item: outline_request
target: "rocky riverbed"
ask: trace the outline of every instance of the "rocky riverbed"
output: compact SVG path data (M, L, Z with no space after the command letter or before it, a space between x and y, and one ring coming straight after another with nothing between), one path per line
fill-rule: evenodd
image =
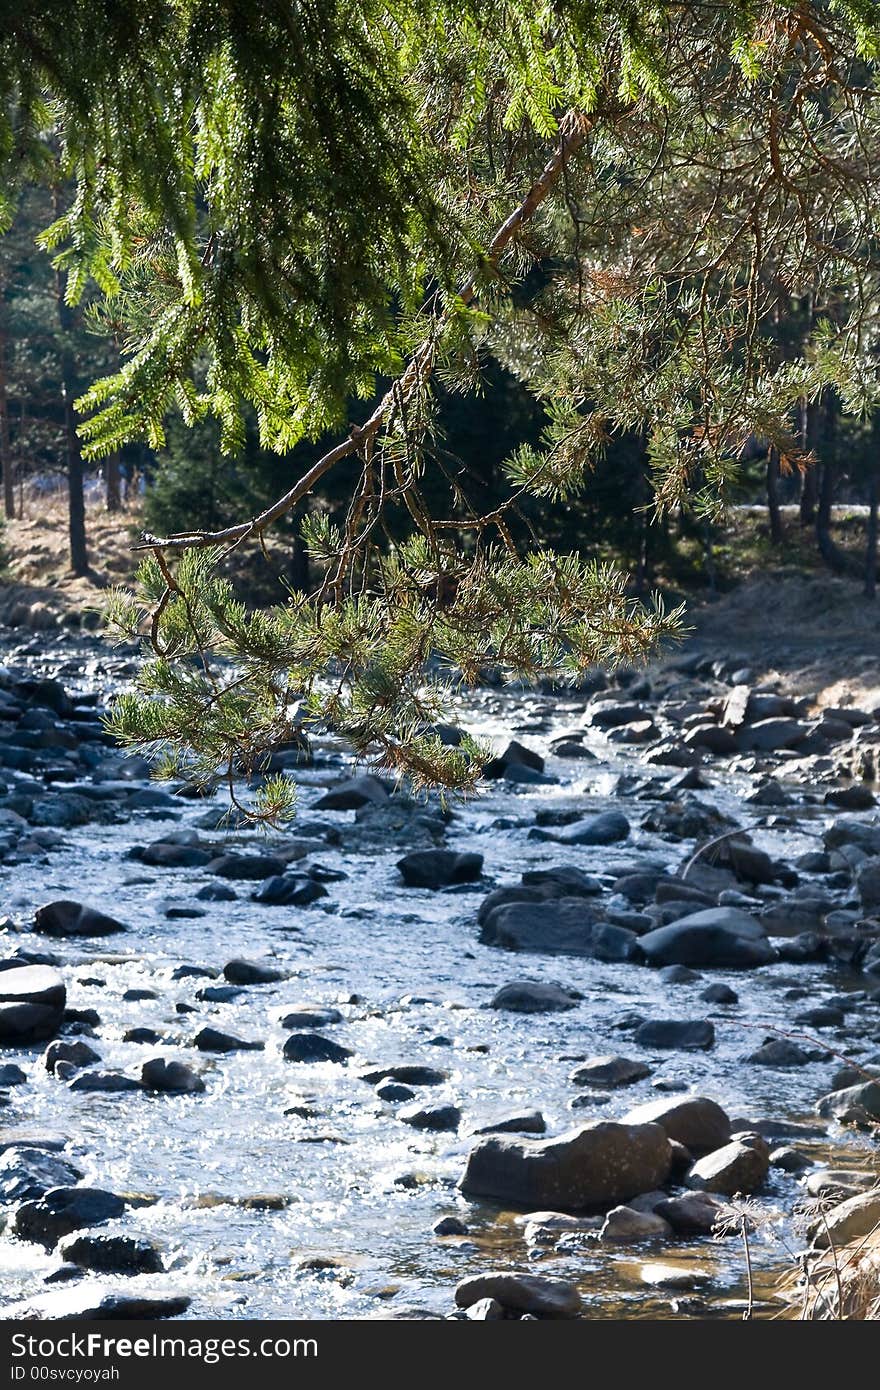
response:
M0 975L2 1117L0 1283L5 1315L287 1317L741 1316L747 1289L740 1228L749 1227L756 1315L777 1315L799 1291L779 1284L795 1252L863 1237L880 1219L876 1186L880 1059L880 823L872 789L880 731L875 707L829 707L697 649L641 673L595 678L575 693L481 689L463 701L444 739L464 729L493 739L499 753L483 796L447 813L362 774L332 739L275 755L301 784L299 816L287 833L266 836L224 824L224 795L198 799L149 783L144 763L123 757L104 737L100 710L133 672L132 660L85 638L44 638L20 645L7 633L0 687L0 851L6 917Z

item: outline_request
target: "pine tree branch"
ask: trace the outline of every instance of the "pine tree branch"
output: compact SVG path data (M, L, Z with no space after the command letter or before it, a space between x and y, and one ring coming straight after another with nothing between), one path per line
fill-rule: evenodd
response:
M290 490L252 520L212 532L196 531L175 533L166 537L157 537L145 532L133 550L175 551L238 544L263 530L295 507L333 467L347 457L359 452L374 439L383 425L431 372L437 334L451 316L448 310L437 315L431 332L416 349L403 373L389 390L364 425L352 428L349 435L326 453L304 474ZM504 251L522 227L528 223L555 187L565 168L567 160L579 150L593 125L595 118L571 109L560 122L558 147L524 199L497 230L489 246L484 267L495 270ZM459 291L458 301L467 307L478 298L480 278L475 273Z

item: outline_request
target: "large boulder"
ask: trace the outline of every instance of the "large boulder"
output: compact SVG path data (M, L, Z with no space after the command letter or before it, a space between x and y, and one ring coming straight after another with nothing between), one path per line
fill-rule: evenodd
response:
M648 1102L630 1111L625 1118L627 1124L658 1124L669 1138L683 1144L694 1156L708 1153L728 1143L731 1136L731 1123L725 1111L713 1100L698 1096L687 1096L680 1098L666 1098Z
M571 1283L541 1275L524 1274L514 1271L490 1271L464 1279L456 1288L455 1300L458 1307L468 1309L486 1299L492 1299L503 1309L516 1313L548 1318L569 1318L577 1316L581 1309L581 1297L576 1287Z
M57 937L101 937L125 931L126 927L117 920L83 904L72 900L57 900L41 906L35 913L34 930L39 933Z
M748 914L733 907L712 907L690 914L640 937L638 946L650 965L661 966L675 964L704 968L745 969L764 965L776 960L775 951L767 939L761 924Z
M483 865L483 855L475 852L460 852L443 849L427 849L410 852L396 864L406 886L414 888L439 889L451 885L473 882L481 877Z
M0 1046L17 1046L53 1037L62 1022L66 1000L66 988L62 977L56 969L42 965L23 965L19 967L0 971Z
M880 1191L876 1190L852 1196L837 1205L820 1220L816 1221L811 1228L811 1235L815 1246L825 1248L832 1244L837 1249L851 1242L861 1240L880 1226Z
M737 1140L733 1141L698 1160L687 1175L688 1187L706 1192L728 1196L739 1194L748 1195L757 1189L764 1181L769 1171L769 1155L767 1149Z
M480 1141L471 1151L459 1186L465 1194L535 1209L579 1210L616 1204L659 1187L667 1180L672 1160L672 1148L664 1131L657 1125L631 1125L599 1121L548 1140L537 1140L490 1137Z
M833 1092L821 1098L816 1107L817 1113L824 1118L834 1118L844 1122L857 1123L880 1123L880 1080L869 1080L859 1084Z

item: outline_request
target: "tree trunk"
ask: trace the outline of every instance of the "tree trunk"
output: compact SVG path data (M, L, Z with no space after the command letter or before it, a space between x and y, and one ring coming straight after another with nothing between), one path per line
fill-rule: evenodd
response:
M772 445L768 451L766 479L767 503L771 544L778 546L782 544L784 537L779 499L779 485L780 471L778 450Z
M814 526L818 491L818 474L816 464L806 465L801 475L800 504L800 526L805 527ZM812 450L815 434L815 407L810 405L806 400L802 400L800 410L800 423L801 445L803 451L806 455Z
M60 271L56 271L56 302L59 326L61 330L61 383L64 412L69 504L69 538L71 569L76 576L87 575L89 568L85 524L85 509L83 483L84 473L80 444L76 429L74 402L76 391L73 360L68 337L72 326L73 314L64 297L64 281Z
M105 466L105 504L107 513L115 513L120 511L122 507L120 458L118 452L114 452L107 458Z
M10 437L6 369L6 339L5 326L0 317L0 469L2 469L4 506L6 520L14 518L16 513L13 469ZM4 311L0 303L0 316Z
M866 598L874 599L876 594L878 533L878 471L878 453L880 453L880 412L873 417L872 437L871 466L868 495L869 505L869 512L866 539L864 592Z
M851 568L846 555L835 543L831 534L832 509L836 476L834 453L836 426L836 401L833 391L825 391L822 410L822 450L823 456L820 472L816 518L816 535L819 552L825 564L835 573L845 573Z

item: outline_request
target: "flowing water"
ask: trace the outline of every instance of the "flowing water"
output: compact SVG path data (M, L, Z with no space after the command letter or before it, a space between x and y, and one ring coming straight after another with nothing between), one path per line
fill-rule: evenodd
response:
M69 896L93 905L129 924L128 933L103 941L58 941L9 933L8 945L53 950L63 962L69 1005L99 1012L98 1047L105 1068L138 1075L142 1060L160 1053L202 1068L208 1090L202 1096L75 1094L43 1069L39 1049L4 1054L26 1066L29 1084L11 1089L5 1125L69 1136L69 1153L90 1184L141 1197L112 1228L148 1235L162 1247L167 1273L130 1281L139 1287L191 1295L189 1316L252 1319L282 1317L361 1318L448 1314L458 1280L498 1265L571 1278L583 1292L587 1316L669 1317L671 1295L641 1282L644 1263L676 1261L710 1278L701 1295L720 1315L735 1316L745 1288L742 1250L737 1239L615 1249L597 1245L530 1253L513 1213L463 1198L457 1190L473 1128L507 1109L539 1107L552 1134L593 1118L614 1118L657 1094L652 1081L714 1097L734 1116L816 1123L813 1108L838 1064L833 1058L784 1072L742 1062L772 1028L790 1028L789 986L806 986L817 1000L865 983L821 966L785 966L739 974L713 970L694 984L663 985L657 973L637 965L507 954L477 943L476 911L491 882L514 883L526 868L563 862L605 875L647 857L674 866L693 851L635 828L629 841L607 848L566 847L526 839L536 808L584 797L584 810L622 807L635 823L649 801L630 802L615 791L619 772L638 770L637 759L590 735L599 763L547 761L559 786L493 787L455 813L446 844L485 855L485 881L442 892L405 889L395 867L399 845L361 854L318 843L309 860L346 874L310 909L258 905L242 883L235 902L203 903L205 917L168 920L166 902L190 902L209 877L199 870L149 869L125 857L131 846L195 824L210 803L182 801L177 822L143 813L124 825L73 829L46 862L2 869L5 912L22 922L40 903ZM633 1049L619 1023L634 1009L648 1017L714 1018L718 1043L708 1053L663 1052L648 1057L654 1076L582 1110L568 1108L578 1090L567 1080L578 1058ZM449 1079L421 1095L455 1101L465 1115L458 1134L432 1134L408 1128L357 1074L364 1068L405 1062L441 1067ZM488 690L471 699L462 717L472 731L502 740L514 731L537 751L580 718L578 701ZM795 1178L774 1169L759 1201L769 1220L753 1239L758 1294L768 1294L802 1240L789 1215L802 1190ZM346 1021L324 1031L356 1053L347 1065L286 1063L279 1016L297 1003L334 1005ZM283 983L246 988L229 1004L198 1003L194 994L208 980L170 978L182 963L219 969L235 956L271 960L290 975ZM485 1007L502 983L521 977L558 981L582 991L584 1001L568 1013L522 1016ZM0 1236L0 1289L5 1306L38 1293L59 1258L33 1245ZM796 1142L809 1155L835 1166L864 1166L877 1159L868 1138L832 1127L827 1137ZM342 752L328 745L301 777L300 816L346 768ZM212 1057L186 1045L205 1023L265 1044L265 1050ZM756 843L787 859L814 845L819 822L801 822L755 835ZM756 813L740 802L749 780L729 779L699 797L751 823ZM708 979L731 982L741 1002L721 1010L698 1000ZM437 1239L431 1224L450 1213L467 1221L468 1237ZM159 1047L122 1042L126 1029L153 1027L167 1040ZM262 847L261 837L199 832L213 842ZM354 812L323 813L326 823L348 826ZM124 1001L131 987L154 990L156 998ZM822 1037L846 1052L833 1030Z

